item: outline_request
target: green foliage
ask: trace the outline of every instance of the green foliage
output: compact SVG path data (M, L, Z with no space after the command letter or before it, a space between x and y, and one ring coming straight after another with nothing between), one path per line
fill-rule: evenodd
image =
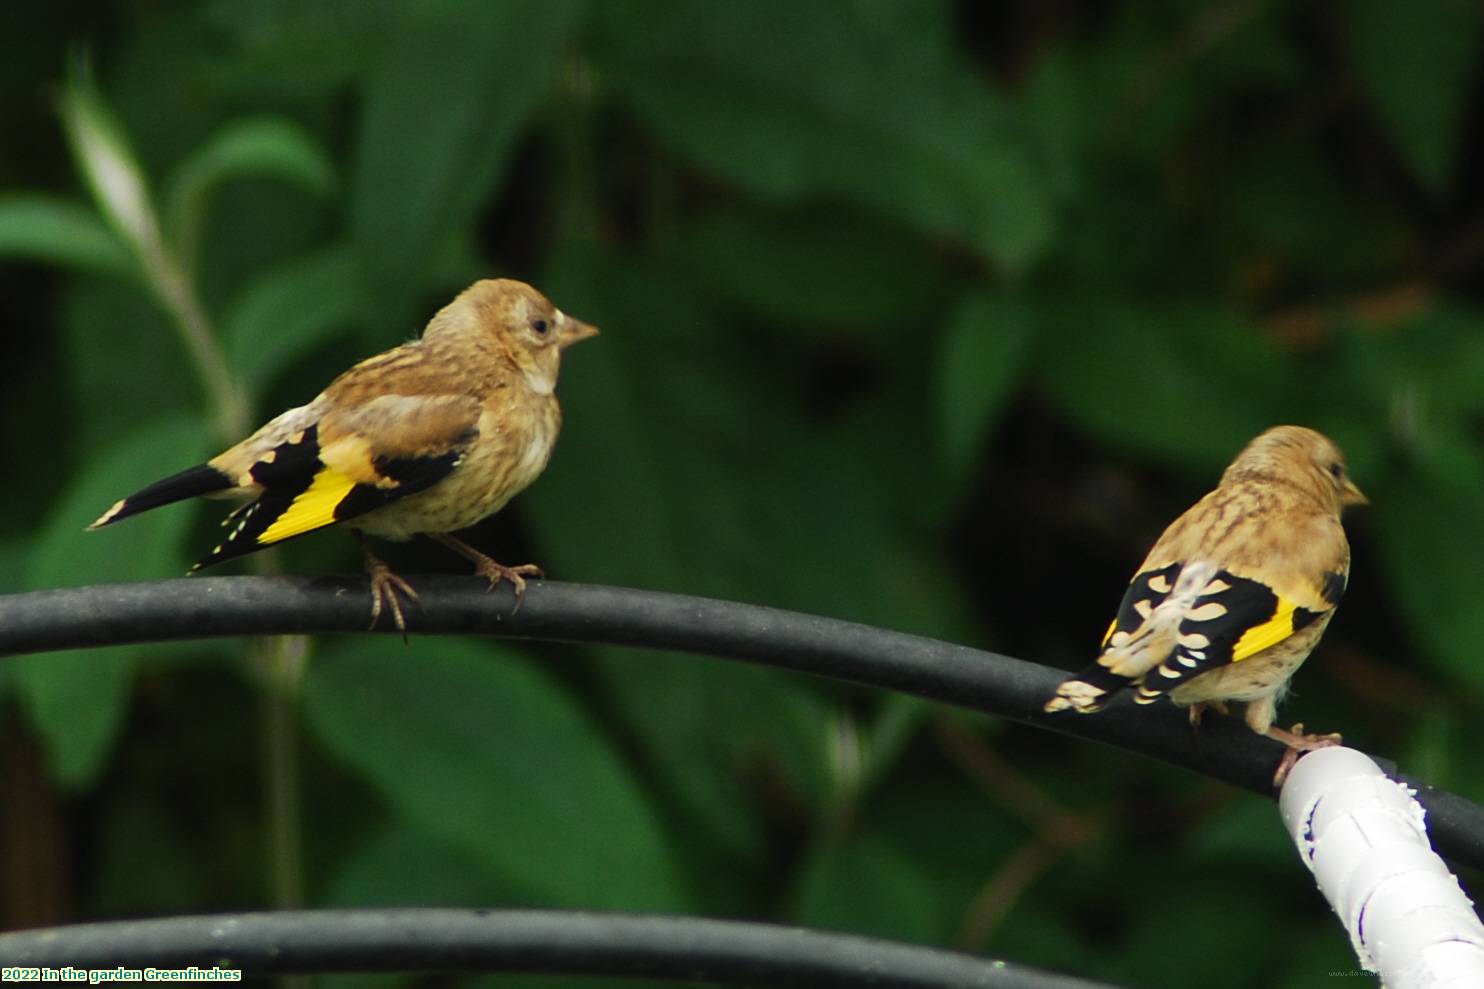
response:
M211 193L223 182L244 177L275 177L298 185L312 193L325 196L334 185L333 167L311 137L289 122L272 118L234 120L180 164L167 185L168 199L165 209L170 234L189 263L195 256Z
M1060 411L1081 427L1115 447L1212 473L1217 471L1244 442L1273 423L1301 418L1302 389L1286 357L1231 312L1177 302L1152 309L1120 300L1080 301L1049 305L1043 310L1039 379Z
M376 299L394 304L392 312L420 287L428 256L447 237L463 234L497 182L538 99L547 94L560 55L581 4L576 0L509 0L503 3L473 4L451 0L399 5L368 79L351 184L350 228Z
M28 583L32 589L167 578L184 572L183 538L186 518L180 513L157 513L141 518L136 526L119 525L91 535L84 529L113 502L118 491L131 492L156 479L154 463L182 454L189 463L200 459L205 447L202 427L192 420L179 417L142 423L119 438L115 448L95 461L96 470L82 478L43 523L33 542ZM114 746L127 706L135 664L160 648L149 643L101 651L79 650L19 659L11 667L12 683L47 746L57 781L78 788L95 782Z
M233 367L254 392L262 392L295 363L357 325L366 312L361 273L352 249L342 246L333 246L263 273L247 287L225 312L222 326L223 346Z
M77 203L45 195L13 194L0 199L0 256L23 259L108 274L128 274L133 263L123 247L92 210Z
M1484 542L1484 315L1477 301L1478 13L1465 3L1246 4L990 5L921 0L731 3L434 0L419 4L152 5L49 21L6 42L0 242L9 349L0 369L8 511L0 523L0 588L172 577L210 545L221 508L172 507L93 534L81 529L122 494L193 463L362 357L406 339L455 289L482 275L524 277L604 333L566 356L563 436L547 474L476 539L502 559L528 553L555 577L726 596L916 631L1068 666L1084 662L1129 569L1247 438L1278 421L1308 422L1338 437L1374 507L1354 514L1351 595L1284 713L1365 740L1436 783L1477 797L1484 642L1477 545ZM348 638L311 651L296 709L305 733L303 838L311 903L543 904L760 916L972 948L1128 984L1308 985L1354 964L1267 804L1211 792L1195 779L1016 726L988 725L949 745L934 706L701 657L416 638L409 644ZM57 789L24 795L102 818L64 831L75 875L56 874L76 917L260 904L264 821L256 816L261 731L239 643L38 656L6 663L0 685ZM323 534L287 548L291 569L355 568L349 543ZM432 552L413 565L463 567Z
M1478 8L1445 0L1427 0L1403 6L1380 0L1358 0L1346 10L1357 72L1375 101L1374 111L1392 135L1395 147L1431 195L1447 192L1461 136L1460 117L1466 111L1478 63L1481 21Z
M599 65L642 118L685 156L762 196L785 202L837 196L935 233L953 233L1010 266L1022 266L1036 260L1054 227L1047 195L1035 176L1037 148L1026 146L1013 115L945 42L946 4L917 4L937 25L904 36L900 24L847 0L803 5L777 3L727 4L718 8L665 0L604 6L596 25Z
M940 433L946 459L957 474L962 474L974 463L998 413L1011 397L1011 390L1019 376L1027 347L1034 334L1034 319L1024 300L1013 295L969 297L962 303L944 331L945 340L938 386L941 406Z
M567 906L630 907L656 911L681 909L684 900L656 818L602 736L556 685L498 647L445 640L414 662L400 643L383 639L328 649L313 665L305 684L305 714L317 737L348 766L367 778L404 816L531 897Z

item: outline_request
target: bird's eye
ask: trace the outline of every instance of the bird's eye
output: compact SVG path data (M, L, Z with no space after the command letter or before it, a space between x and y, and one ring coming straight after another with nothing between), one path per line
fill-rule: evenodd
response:
M531 321L531 329L539 336L545 336L549 330L550 326L549 322L545 319L541 318L537 318Z
M1341 479L1344 473L1344 469L1342 465L1336 462L1331 464L1329 467L1329 471L1333 478L1337 480Z

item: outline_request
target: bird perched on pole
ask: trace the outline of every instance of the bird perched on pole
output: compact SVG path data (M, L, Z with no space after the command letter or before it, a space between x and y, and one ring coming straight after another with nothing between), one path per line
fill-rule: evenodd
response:
M416 592L372 553L361 534L399 541L426 534L468 558L493 587L503 578L513 584L518 608L527 575L541 574L535 565L505 566L449 534L497 512L545 469L558 433L562 416L555 394L562 349L598 333L597 328L565 314L532 287L516 280L478 280L432 318L420 338L355 364L306 405L290 409L211 460L153 484L115 504L89 527L94 530L159 506L200 495L248 500L224 520L227 536L192 568L193 572L331 524L343 523L361 542L372 588L372 628L385 606L402 632L406 626L398 592L416 600Z
M1188 711L1195 726L1207 706L1226 712L1226 701L1244 701L1247 726L1290 747L1273 783L1279 786L1301 751L1338 743L1339 735L1305 735L1301 724L1288 731L1273 726L1277 705L1293 675L1319 641L1346 588L1351 555L1340 517L1345 506L1366 504L1366 498L1350 478L1340 449L1324 435L1301 426L1280 426L1265 431L1245 447L1223 473L1219 485L1164 530L1131 582L1093 665L1060 684L1044 711L1098 712L1119 690L1132 687L1135 704L1150 704L1165 696Z

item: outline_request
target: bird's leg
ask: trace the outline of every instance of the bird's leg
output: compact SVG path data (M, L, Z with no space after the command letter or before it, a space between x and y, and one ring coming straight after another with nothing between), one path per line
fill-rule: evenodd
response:
M1206 709L1214 709L1223 715L1229 715L1229 709L1224 700L1208 700L1192 704L1189 709L1189 719L1192 728L1198 728Z
M1273 788L1280 788L1301 754L1317 749L1339 745L1342 741L1342 736L1337 733L1308 735L1303 732L1303 725L1299 722L1290 731L1275 727L1270 727L1263 733L1267 736L1281 742L1288 747L1273 778Z
M1188 710L1189 724L1195 749L1200 753L1201 749L1200 736L1198 730L1204 714L1207 709L1214 709L1226 716L1229 712L1226 702L1219 700L1209 700L1192 704Z
M1188 722L1192 743L1197 754L1203 758L1201 741L1199 731L1199 726L1208 704L1204 702L1198 702L1190 706L1188 710Z
M404 579L392 572L388 565L373 554L363 535L356 530L350 530L361 545L365 568L370 578L373 603L369 628L374 630L385 605L391 612L396 626L406 642L407 638L404 614L397 596L399 592L406 595L410 601L418 601L418 595Z
M499 563L490 557L453 536L445 534L428 534L432 538L463 556L475 564L477 573L487 578L490 591L503 579L511 582L516 600L511 615L519 610L526 588L525 576L544 577L544 573L538 565L528 564L511 567Z

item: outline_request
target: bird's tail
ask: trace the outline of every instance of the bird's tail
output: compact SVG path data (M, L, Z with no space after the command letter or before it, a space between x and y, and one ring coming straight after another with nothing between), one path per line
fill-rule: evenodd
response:
M192 497L213 493L234 487L234 483L226 474L207 464L201 464L154 483L117 502L89 526L89 530L98 529L144 511Z
M1099 711L1115 693L1133 683L1134 679L1115 673L1100 665L1095 665L1060 683L1053 697L1044 705L1044 712L1051 713L1069 709L1081 714L1090 714Z

